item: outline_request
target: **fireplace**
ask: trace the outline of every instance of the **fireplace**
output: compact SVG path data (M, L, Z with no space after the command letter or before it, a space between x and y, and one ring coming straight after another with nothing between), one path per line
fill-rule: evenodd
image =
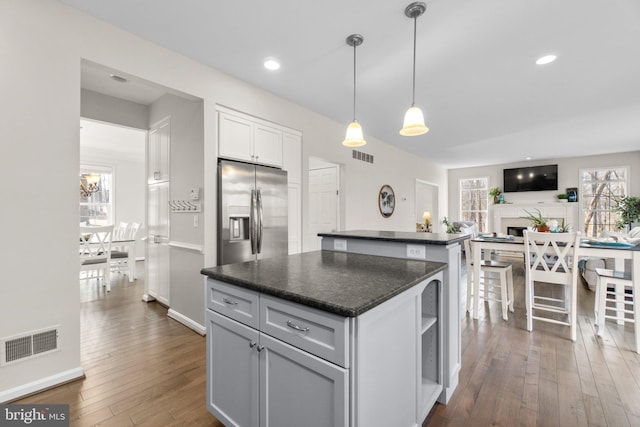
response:
M521 237L523 237L523 231L528 229L526 228L528 227L516 226L508 226L507 229L507 235L511 235Z

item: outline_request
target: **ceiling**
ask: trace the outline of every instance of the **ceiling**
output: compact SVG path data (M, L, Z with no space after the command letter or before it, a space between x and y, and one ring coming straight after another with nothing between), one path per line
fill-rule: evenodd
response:
M165 0L60 0L133 33L304 106L347 125L352 119L353 73L353 49L344 42L352 32L364 35L364 43L357 48L357 117L367 137L372 136L449 168L543 159L638 150L640 142L640 5L637 0L428 0L426 13L417 20L416 104L423 108L430 132L416 137L399 136L404 112L411 104L411 86L413 21L403 14L410 0L325 0L313 2L300 0L251 0L239 1ZM282 65L279 71L268 71L261 65L266 57L276 57ZM549 53L557 54L557 61L543 66L534 65L537 58Z

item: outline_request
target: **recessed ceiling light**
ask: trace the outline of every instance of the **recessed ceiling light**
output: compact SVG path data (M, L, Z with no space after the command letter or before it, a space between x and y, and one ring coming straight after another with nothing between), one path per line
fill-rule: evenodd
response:
M541 57L536 60L536 64L539 65L543 65L548 64L556 60L557 56L552 54L548 55L546 55Z
M266 58L264 62L264 66L266 69L274 71L279 69L280 68L280 64L276 59L272 58Z
M109 77L113 80L119 83L127 83L128 81L129 80L121 76L114 74L110 74Z
M525 160L532 160L532 157L526 157Z

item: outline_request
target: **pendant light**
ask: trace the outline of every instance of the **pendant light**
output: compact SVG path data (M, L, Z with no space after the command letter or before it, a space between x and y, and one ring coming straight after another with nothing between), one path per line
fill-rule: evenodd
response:
M414 20L414 34L413 57L413 81L412 104L405 114L403 127L399 133L404 136L415 136L424 134L428 132L429 128L425 125L423 113L419 107L415 106L415 91L416 47L417 18L425 12L426 8L426 4L423 2L415 2L408 5L405 9L405 15Z
M362 44L363 40L363 36L358 34L349 35L346 40L347 45L352 46L354 53L354 72L353 111L353 121L349 125L346 132L346 136L342 144L349 147L356 147L365 145L366 141L364 140L362 128L356 120L356 47Z

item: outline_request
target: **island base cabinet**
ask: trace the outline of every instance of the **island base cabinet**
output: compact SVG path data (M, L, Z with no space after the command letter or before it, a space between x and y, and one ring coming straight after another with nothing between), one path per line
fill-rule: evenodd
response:
M307 427L348 426L348 370L332 364L266 335L261 334L261 343L264 347L260 359L261 390L260 394L261 410L261 418L265 423L261 427L270 427L303 426Z
M207 404L209 411L226 426L259 427L259 354L257 350L257 344L260 338L258 331L210 310L207 310Z
M207 310L207 403L208 409L226 426L259 427L301 427L348 426L349 371L319 358L212 311Z

